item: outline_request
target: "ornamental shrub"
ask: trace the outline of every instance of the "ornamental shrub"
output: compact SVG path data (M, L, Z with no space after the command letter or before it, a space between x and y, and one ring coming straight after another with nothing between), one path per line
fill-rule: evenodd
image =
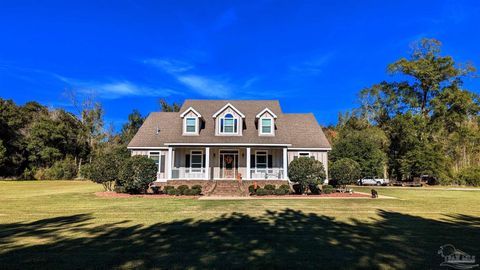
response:
M155 194L160 194L161 192L160 187L156 186L152 186L150 187L154 195Z
M197 189L201 191L202 190L202 186L200 185L194 185L190 188L193 189Z
M283 188L278 188L280 189L276 189L274 192L275 195L285 195L289 193L289 190L287 190Z
M177 187L177 191L178 189L180 192L179 196L180 195L186 195L185 192L185 191L189 189L190 188L186 185L181 185Z
M123 159L118 158L117 156L111 153L110 153L100 155L93 159L90 165L89 172L90 176L89 177L93 182L97 183L102 184L106 191L113 191L114 182L118 179L118 172L123 163Z
M176 189L172 186L165 185L167 186L164 186L163 190L165 194L169 194L169 191L173 189L173 190Z
M335 190L334 190L333 186L329 185L326 185L322 186L322 192L325 194L329 194L334 193Z
M127 192L132 194L145 193L151 183L156 180L156 176L158 167L153 160L147 157L137 155L139 156L133 156L127 159L123 164L120 170L118 178L118 184L124 186L126 191Z
M267 189L266 191L264 188L258 188L256 191L256 195L261 196L268 195Z
M317 195L321 193L321 191L317 185L315 185L311 184L310 186L309 184L309 189L311 193L312 194L313 194Z
M173 187L172 187L168 189L165 189L166 193L166 194L171 195L175 195L177 194L177 190Z
M270 184L268 184L264 186L264 189L267 190L275 190L275 186Z
M288 168L288 175L290 180L302 186L302 191L303 193L308 190L308 186L312 184L317 185L321 183L325 180L326 176L325 171L323 165L320 161L307 157L299 157L291 162Z
M343 158L334 162L330 168L330 176L335 184L343 188L345 188L347 184L352 184L361 177L361 169L359 163L349 158Z
M255 186L254 185L250 185L248 188L250 194L255 194L256 190L255 192Z
M288 194L290 191L290 186L286 184L282 184L278 189L286 190Z

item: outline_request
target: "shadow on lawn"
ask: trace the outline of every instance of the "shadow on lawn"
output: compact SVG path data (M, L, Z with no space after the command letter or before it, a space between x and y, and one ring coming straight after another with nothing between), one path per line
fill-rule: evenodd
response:
M384 266L395 268L438 268L442 258L436 253L440 246L449 243L466 252L480 257L480 218L466 215L451 216L449 220L436 221L393 212L379 211L379 218L368 223L354 220L350 223L340 222L328 217L288 209L278 212L267 211L264 215L257 217L236 213L202 221L185 220L148 226L137 225L133 226L119 223L96 226L89 224L94 218L89 214L52 218L29 223L0 224L0 246L6 247L7 251L0 250L0 268L71 269L112 268L284 268L380 268ZM17 241L26 236L37 237L39 241L29 246L23 246Z

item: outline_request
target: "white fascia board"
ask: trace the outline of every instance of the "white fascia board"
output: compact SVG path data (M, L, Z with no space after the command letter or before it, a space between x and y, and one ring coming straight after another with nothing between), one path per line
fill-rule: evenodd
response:
M256 115L256 118L260 118L265 112L269 112L272 116L272 117L276 119L277 117L269 108L265 108L265 109L261 111L261 112Z
M245 115L242 113L236 108L232 105L232 104L228 103L224 106L213 115L213 118L215 118L222 112L227 108L230 107L236 112L243 118L245 118Z
M293 152L293 150L304 151L329 151L333 149L331 148L288 148L288 150L292 150Z
M186 110L180 115L182 119L188 112L193 111L197 116L198 117L202 117L200 113L199 113L194 109L192 108L194 107L190 107Z
M166 146L276 146L287 147L292 145L290 144L271 144L251 143L165 143Z
M127 147L127 149L133 150L140 149L138 150L153 149L163 149L167 150L169 148L167 147Z

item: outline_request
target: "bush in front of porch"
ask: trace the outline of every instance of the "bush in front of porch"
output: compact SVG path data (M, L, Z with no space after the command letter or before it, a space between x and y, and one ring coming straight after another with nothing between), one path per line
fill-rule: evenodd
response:
M322 183L326 178L326 174L322 163L319 161L309 157L299 157L291 162L288 168L288 176L291 181L297 183L301 188L300 193L306 194L310 186L317 186Z

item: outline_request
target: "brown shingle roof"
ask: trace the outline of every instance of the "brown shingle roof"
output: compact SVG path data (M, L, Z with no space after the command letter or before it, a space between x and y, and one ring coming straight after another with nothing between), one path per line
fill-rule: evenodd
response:
M149 115L142 126L127 147L133 148L138 147L164 147L166 143L231 143L274 144L291 144L293 148L329 148L330 146L321 128L318 124L313 114L283 114L278 100L186 100L180 110L180 112L154 112ZM220 109L228 103L231 104L245 115L245 126L243 132L243 136L215 136L214 122L213 115ZM182 118L179 116L190 107L193 108L201 114L205 122L204 129L200 129L200 136L182 136ZM259 136L256 126L256 120L255 116L265 108L268 108L279 117L275 121L276 128L274 137L264 136ZM157 135L157 127L159 131Z

